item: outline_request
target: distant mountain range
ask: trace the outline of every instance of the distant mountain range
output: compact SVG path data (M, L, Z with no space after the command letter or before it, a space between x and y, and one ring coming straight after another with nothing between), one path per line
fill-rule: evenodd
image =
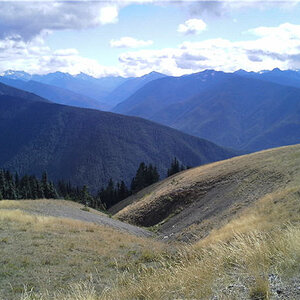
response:
M194 166L231 157L234 153L205 140L188 135L175 130L140 118L124 116L112 113L95 110L72 107L49 102L33 94L0 84L0 138L2 142L0 150L0 168L4 168L24 174L23 173L40 175L45 169L52 180L66 179L77 185L87 184L94 191L106 184L110 177L116 180L124 180L129 184L140 162L151 163L157 166L160 173L165 175L172 159L176 156L183 165Z
M300 139L300 76L298 71L281 71L276 69L272 71L257 73L248 73L244 71L239 71L235 73L227 73L210 70L182 77L167 77L150 82L124 101L116 106L112 111L133 116L138 116L176 128L193 135L208 139L220 145L250 152L273 147L298 143Z
M124 101L125 100L141 88L146 84L154 80L166 77L166 75L156 72L152 72L143 76L134 78L130 78L123 83L117 87L107 96L101 101L105 102L108 106L108 103L112 107Z
M82 73L73 76L67 73L57 72L44 75L31 75L22 71L13 71L9 70L1 74L0 79L2 83L34 93L51 101L57 103L87 108L94 108L102 110L110 110L116 105L124 100L146 84L151 81L160 78L165 77L165 75L156 72L152 72L141 77L132 78L114 77L109 77L95 78L86 74Z
M113 77L95 78L86 74L81 73L73 76L67 73L57 72L44 75L32 75L22 71L13 71L9 70L2 73L0 77L0 82L28 91L32 92L56 103L88 108L95 108L103 110L108 110L113 106L102 102L101 99L105 97L118 86L127 80L127 78L119 77Z
M25 81L18 79L13 79L4 77L0 77L0 82L1 82L7 85L33 93L56 103L70 105L78 107L94 108L102 110L105 110L109 108L106 104L100 102L94 99L71 91L63 88L47 84L32 80Z
M283 71L278 68L276 68L271 71L253 72L247 72L243 70L239 70L234 73L234 74L245 77L250 78L259 79L283 85L290 86L298 88L300 88L300 71L288 70Z
M249 72L242 70L231 73L218 72L213 70L209 70L179 77L166 76L157 72L153 72L137 78L107 77L97 79L82 73L75 76L59 72L43 75L30 75L24 72L7 71L0 78L0 82L32 92L54 102L68 105L109 110L117 113L145 118L180 130L195 136L210 140L222 146L250 152L300 142L299 94L300 86L300 72L291 70L283 71L275 69L271 71Z

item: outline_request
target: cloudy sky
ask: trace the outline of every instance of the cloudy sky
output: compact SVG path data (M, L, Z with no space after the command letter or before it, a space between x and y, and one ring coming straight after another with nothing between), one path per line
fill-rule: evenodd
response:
M46 73L60 71L76 74L82 72L95 76L119 75L126 76L139 76L154 71L177 76L209 69L232 71L239 69L258 71L278 67L282 69L300 69L300 0L280 1L235 0L221 1L162 1L150 0L88 1L0 1L0 72L7 70L22 70L32 73Z

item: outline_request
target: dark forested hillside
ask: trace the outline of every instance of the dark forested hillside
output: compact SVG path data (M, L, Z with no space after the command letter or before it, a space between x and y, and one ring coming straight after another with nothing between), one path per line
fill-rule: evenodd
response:
M48 102L47 100L32 93L27 92L13 87L7 85L2 83L0 83L0 95L6 95L19 98L28 99L31 101L35 101Z
M153 119L156 115L158 120L163 123L161 116L162 111L172 104L177 104L198 94L202 91L215 85L227 78L230 78L234 75L221 72L217 72L209 70L187 76L175 77L165 77L148 83L124 101L117 105L113 110L115 112L130 115L141 116L146 118Z
M43 171L47 171L50 179L56 181L61 179L70 180L72 184L81 186L86 183L92 192L107 184L109 177L116 181L123 180L129 184L140 162L151 163L156 166L161 174L166 174L167 170L172 159L176 156L181 163L185 165L193 166L230 157L234 154L205 140L190 136L175 130L138 118L125 116L88 109L83 109L50 103L36 102L22 98L3 95L0 98L0 137L1 141L0 158L0 167L23 174L32 174L39 176Z
M268 148L297 143L300 141L300 89L253 78L246 78L232 74L227 74L220 72L206 71L198 74L176 78L164 78L147 84L132 96L115 108L116 112L143 117L178 129L193 135L208 139L220 145L248 151L254 151Z

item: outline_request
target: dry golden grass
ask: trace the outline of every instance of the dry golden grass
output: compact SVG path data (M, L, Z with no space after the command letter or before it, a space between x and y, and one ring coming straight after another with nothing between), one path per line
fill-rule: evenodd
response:
M4 299L17 299L23 289L23 284L27 285L27 292L23 293L22 300L109 300L122 299L126 300L199 299L211 299L214 295L219 299L272 299L272 287L269 280L269 274L275 274L288 286L293 275L299 277L300 255L300 145L259 153L194 169L169 179L163 183L165 189L169 189L182 183L173 180L182 176L187 185L200 180L204 177L211 178L219 174L227 174L229 167L239 169L247 175L251 165L251 171L241 184L236 184L237 189L233 190L233 196L256 193L248 183L265 184L264 179L271 180L270 173L274 173L281 181L272 184L269 192L265 191L258 199L244 203L241 209L212 228L207 236L194 244L188 245L177 244L171 247L163 246L160 243L120 233L108 228L71 220L33 216L23 212L19 203L12 204L3 202L6 209L0 209L0 264L5 267L0 270L0 290L4 295ZM159 190L154 190L150 196L145 192L144 197L154 200ZM16 205L13 210L9 210L9 205ZM230 210L237 210L238 204Z
M149 299L209 299L214 295L221 299L271 299L272 295L268 278L269 274L275 274L286 280L299 271L300 257L300 186L275 192L264 197L248 208L239 216L220 229L212 231L208 237L193 245L178 247L175 253L167 255L160 254L156 264L150 265L140 264L137 268L129 265L124 269L119 269L117 278L110 281L100 293L96 291L92 281L85 283L79 283L68 290L57 292L53 298L45 293L41 295L30 293L24 295L23 300L43 299L68 300L76 300Z
M119 210L115 216L120 219L137 225L150 226L155 225L154 229L163 235L172 235L171 239L196 241L206 236L213 229L222 227L238 215L251 204L268 195L300 184L300 145L268 150L238 157L191 169L177 174L143 190L139 193L126 200L129 205L122 209L122 203L116 205L112 210Z
M69 207L81 209L85 207L83 206L85 205L71 201L58 199L39 199L37 200L21 200L23 201L15 200L1 200L0 203L0 209L22 209L22 210L31 212L40 213L41 205L42 204L46 206L50 204L51 206L54 202L58 208L62 206L65 207ZM105 215L105 214L97 210L90 208L89 207L89 211L93 212L93 213L101 215Z
M261 295L262 299L269 299L270 293L268 275L272 273L278 274L283 277L287 277L297 271L300 263L300 192L299 187L285 190L265 197L253 206L248 208L241 216L218 230L213 231L209 236L192 246L180 249L174 263L161 262L161 269L147 270L138 277L127 275L127 279L120 282L117 287L104 294L98 299L206 299L215 294L224 299L246 299L252 295ZM238 282L247 289L243 293L232 290L230 295L226 295L226 287Z
M94 277L93 284L96 291L102 291L117 275L120 271L125 269L129 266L134 269L141 263L147 263L145 253L151 253L152 258L164 251L164 245L154 241L150 245L146 240L106 227L69 219L31 215L19 209L6 209L16 206L22 207L22 203L3 201L5 208L0 210L0 299L17 299L27 286L28 291L32 289L36 292L43 292L51 294L76 282L90 280ZM25 202L27 207L29 202Z

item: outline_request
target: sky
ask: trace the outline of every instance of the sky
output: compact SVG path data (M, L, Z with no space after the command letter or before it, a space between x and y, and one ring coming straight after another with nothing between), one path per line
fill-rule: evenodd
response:
M231 72L240 69L251 71L270 70L274 68L299 70L300 66L300 0L280 1L237 0L219 1L124 0L112 1L54 1L49 0L37 1L0 1L0 73L9 70L21 70L33 74L42 74L59 71L74 74L82 72L96 77L111 76L141 76L152 71L160 72L168 75L179 76L209 69Z

